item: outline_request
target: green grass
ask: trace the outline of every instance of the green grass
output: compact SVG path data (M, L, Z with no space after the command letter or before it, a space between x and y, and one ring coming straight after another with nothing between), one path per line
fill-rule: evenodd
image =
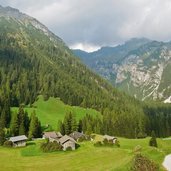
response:
M60 152L47 153L43 153L40 149L40 144L43 140L38 140L33 142L29 142L26 148L20 148L12 149L0 147L0 171L18 171L22 170L31 171L42 171L47 170L54 171L58 170L63 171L63 170L68 171L92 171L90 170L97 171L109 170L112 171L125 171L129 170L134 154L133 149L139 144L142 148L141 153L160 165L160 170L164 170L161 165L164 159L165 155L171 153L171 140L166 140L158 139L158 144L159 148L153 148L148 146L149 138L143 139L133 139L119 138L121 148L113 147L96 147L92 144L96 141L102 140L102 136L98 135L97 134L94 142L86 142L80 143L81 147L75 151L67 152L60 151ZM44 101L42 96L39 96L39 98L34 104L32 108L27 107L25 108L30 115L34 109L41 122L44 127L47 124L51 125L53 129L57 129L57 123L59 119L63 119L65 113L70 112L75 113L77 119L82 118L87 113L95 116L101 114L93 109L86 109L79 107L73 107L65 104L57 98L51 98L47 101ZM12 108L13 111L17 111L19 108Z
M40 150L40 146L41 140L36 141L34 142L30 142L27 147L21 148L12 149L8 148L0 147L0 155L1 153L0 162L0 171L23 171L21 170L29 171L47 171L45 170L54 171L58 170L63 171L107 171L105 170L114 171L128 171L130 167L132 159L133 159L134 155L133 149L139 144L142 148L142 154L143 154L153 160L161 166L159 170L164 170L161 165L164 159L164 157L167 153L171 153L171 140L164 141L163 139L158 139L158 143L159 147L158 149L154 148L148 146L149 138L143 139L131 139L119 138L120 143L121 147L120 148L114 147L96 147L92 144L95 142L86 142L80 143L81 146L76 151L62 152L64 151L49 153L44 153ZM101 139L101 136L97 135L96 137L96 141Z
M93 109L87 109L80 107L74 106L70 106L65 104L58 98L54 98L50 97L48 101L44 101L42 96L39 96L38 100L32 105L35 107L29 108L31 107L26 107L25 109L29 114L30 115L33 111L34 110L36 111L36 115L37 115L41 122L42 126L49 125L53 128L51 129L57 129L57 126L58 120L63 120L64 117L67 112L73 112L78 120L85 116L86 114L95 115L93 116L100 115L100 113ZM18 111L18 108L14 107L13 106L12 111Z

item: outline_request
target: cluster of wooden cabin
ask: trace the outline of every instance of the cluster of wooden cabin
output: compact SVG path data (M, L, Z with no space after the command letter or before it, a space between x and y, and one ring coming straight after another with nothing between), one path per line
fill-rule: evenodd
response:
M74 132L69 135L65 135L63 136L60 132L56 132L54 131L52 132L45 132L43 133L43 137L41 138L46 139L47 139L51 142L54 142L55 141L60 144L63 148L63 150L67 150L65 149L70 148L73 150L75 150L77 141L81 138L85 138L86 140L87 136L85 134L78 132ZM26 146L26 142L28 139L25 135L22 135L18 136L12 137L8 140L12 142L14 148L15 147L21 147Z
M52 131L54 132L44 132L43 137L45 139L49 139L50 142L54 142L55 141L59 143L63 148L64 152L67 148L72 148L70 149L75 150L77 141L81 138L87 139L86 138L88 137L85 134L75 131L69 135L65 135L63 136L60 132L56 132Z
M42 139L47 139L51 142L57 141L55 142L59 143L62 146L64 151L68 149L69 148L73 150L77 149L76 148L76 145L80 138L87 139L88 139L87 135L84 134L79 132L75 131L69 135L65 135L63 136L60 132L56 132L54 131L52 132L45 132L44 131ZM28 138L24 135L20 135L22 136L18 136L12 137L8 140L11 141L13 143L13 147L21 147L26 146L26 142ZM111 141L115 144L117 139L117 138L112 136L106 135L105 136L104 134L103 139L108 139L106 140Z

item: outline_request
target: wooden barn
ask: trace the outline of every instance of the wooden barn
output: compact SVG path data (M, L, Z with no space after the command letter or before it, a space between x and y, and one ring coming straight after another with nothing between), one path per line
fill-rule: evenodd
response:
M22 135L20 136L10 137L9 141L11 141L13 143L13 147L21 147L26 146L26 142L28 138L24 135Z
M70 149L75 150L76 142L75 140L67 135L64 136L58 140L59 144L62 145L64 151L68 149L66 148L72 148Z

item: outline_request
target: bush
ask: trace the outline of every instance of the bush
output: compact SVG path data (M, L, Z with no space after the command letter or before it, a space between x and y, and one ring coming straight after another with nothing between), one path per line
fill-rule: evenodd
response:
M133 162L131 169L131 171L159 171L159 166L157 164L145 157L140 154L137 154L134 159Z
M156 138L155 133L156 132L152 131L152 135L150 136L152 136L149 142L149 146L158 147Z
M61 151L62 150L62 146L55 141L53 142L46 142L41 144L40 148L41 148L43 152L48 152Z
M14 144L10 141L5 141L3 145L6 147L12 147L13 145Z
M147 134L140 132L139 132L137 136L138 139L146 138L147 136Z
M94 145L94 146L99 147L103 145L101 141L97 141Z
M116 139L114 146L115 145L118 147L120 147L120 142Z
M138 145L134 148L133 152L136 154L141 152L142 150L142 146Z
M80 137L78 140L78 142L82 142L86 140L86 138L84 137Z
M103 144L106 145L108 144L108 140L106 138L103 140Z

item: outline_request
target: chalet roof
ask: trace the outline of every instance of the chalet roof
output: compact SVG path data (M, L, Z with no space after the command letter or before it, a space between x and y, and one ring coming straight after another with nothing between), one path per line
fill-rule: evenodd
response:
M47 138L55 138L53 139L58 138L58 135L55 133L57 132L52 131L54 132L44 132L44 137Z
M21 136L10 137L9 141L15 142L27 140L28 139L25 135L21 135Z
M80 138L80 137L84 137L86 136L82 133L75 131L69 135L71 137L76 140Z
M106 135L105 134L103 138L109 140L113 140L118 138L112 136Z
M74 139L67 135L64 135L63 137L58 140L60 144L64 144L66 142L70 140L71 141L75 143L76 143Z

